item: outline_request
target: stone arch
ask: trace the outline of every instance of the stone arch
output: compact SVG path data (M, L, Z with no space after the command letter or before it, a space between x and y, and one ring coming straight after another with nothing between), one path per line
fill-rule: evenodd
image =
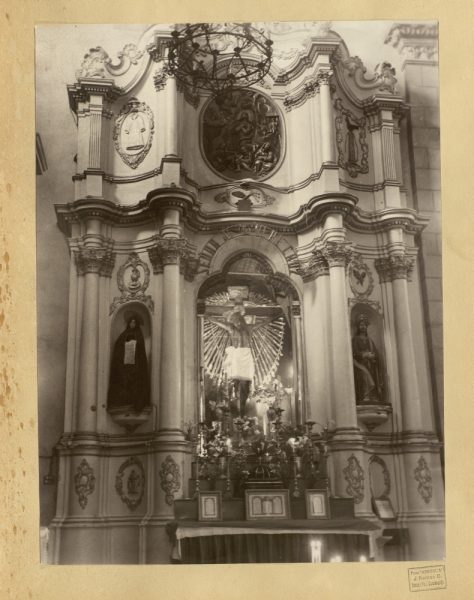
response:
M255 252L263 255L272 267L273 271L289 276L289 273L300 274L300 263L295 250L281 234L269 226L255 223L231 226L218 235L207 241L200 254L200 273L212 274L221 271L229 257L241 251Z

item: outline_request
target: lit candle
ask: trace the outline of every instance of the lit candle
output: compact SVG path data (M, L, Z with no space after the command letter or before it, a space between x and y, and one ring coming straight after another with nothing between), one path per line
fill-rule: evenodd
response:
M311 543L311 562L314 563L321 563L321 545L322 545L320 540L312 540Z
M362 562L367 562L367 557L365 555L362 555L359 557L359 561Z
M342 558L341 555L334 555L330 560L330 562L342 562Z

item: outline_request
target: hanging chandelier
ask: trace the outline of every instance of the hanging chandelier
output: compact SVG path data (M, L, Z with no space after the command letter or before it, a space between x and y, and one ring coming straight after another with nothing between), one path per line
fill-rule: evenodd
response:
M272 42L263 32L247 23L222 23L218 24L198 23L179 26L172 32L172 38L169 43L168 66L170 73L192 93L196 94L199 90L218 95L235 88L247 88L261 81L270 69L272 57Z

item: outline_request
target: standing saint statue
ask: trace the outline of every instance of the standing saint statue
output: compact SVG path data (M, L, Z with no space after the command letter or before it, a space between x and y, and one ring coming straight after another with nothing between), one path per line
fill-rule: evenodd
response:
M368 335L367 330L369 322L367 315L362 314L357 317L357 329L356 333L352 339L352 347L354 368L355 390L357 403L378 403L382 402L383 380L379 355L374 342Z
M128 317L125 330L120 335L115 342L111 362L108 397L108 409L127 407L139 412L150 403L150 389L147 359L143 335L141 330L138 316L134 314Z

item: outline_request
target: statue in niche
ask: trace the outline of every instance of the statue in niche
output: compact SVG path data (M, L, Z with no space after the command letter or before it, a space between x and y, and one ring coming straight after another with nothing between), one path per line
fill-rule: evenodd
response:
M378 403L382 402L383 380L379 354L373 340L369 337L367 332L369 321L367 315L363 314L358 316L356 324L357 328L356 334L352 337L352 347L354 368L355 390L357 403Z
M125 329L116 340L113 351L111 364L108 397L108 409L127 408L139 412L150 403L150 390L148 370L148 364L143 336L138 315L134 314L127 317Z
M356 137L354 131L357 131L359 128L359 123L352 114L348 113L346 116L346 127L347 131L346 136L345 150L346 152L347 162L349 166L358 166L359 155Z

